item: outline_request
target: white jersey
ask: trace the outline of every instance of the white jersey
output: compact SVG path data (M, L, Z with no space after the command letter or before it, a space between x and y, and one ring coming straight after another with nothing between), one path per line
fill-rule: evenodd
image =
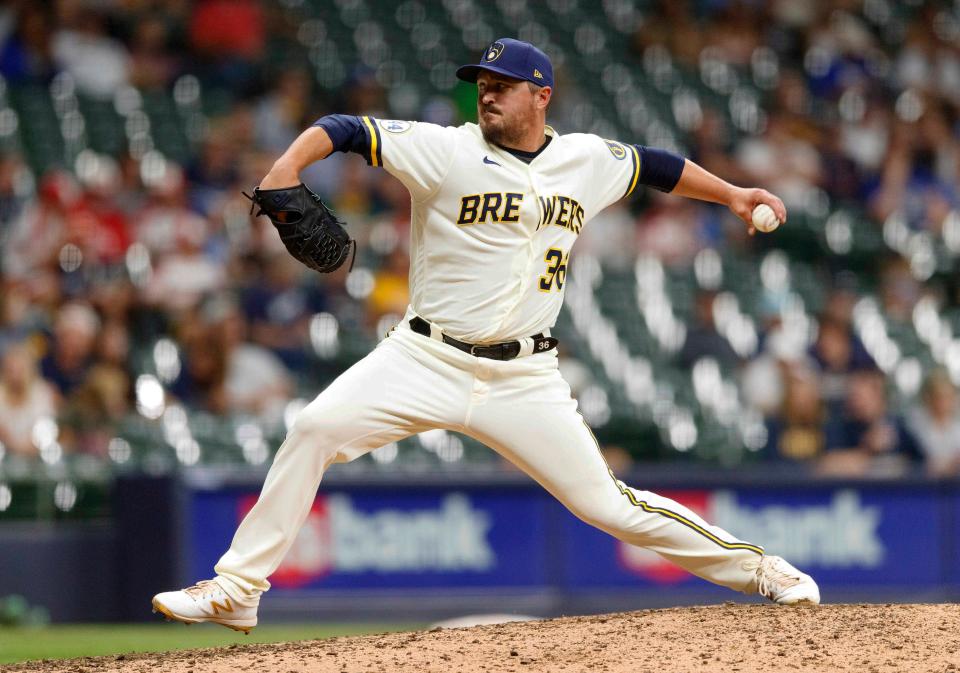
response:
M368 162L386 169L406 186L412 197L411 224L410 297L412 310L453 337L473 343L498 342L526 337L552 328L560 311L569 253L581 230L598 212L634 191L639 177L640 159L636 147L587 134L561 135L548 126L549 145L528 164L504 150L485 141L478 125L470 123L457 127L362 117L370 141Z
M282 570L282 559L298 540L300 525L316 512L315 497L323 473L334 463L351 461L383 446L432 429L459 432L483 442L544 486L578 517L617 537L623 544L643 547L710 581L744 592L760 592L779 603L820 602L815 582L783 561L707 522L686 506L650 492L635 490L613 476L560 371L555 349L505 359L514 349L475 354L423 334L422 325L402 321L367 355L340 375L297 414L267 476L262 493L237 530L230 547L216 565L216 586L200 601L194 592L165 592L154 597L153 606L167 617L190 623L213 621L241 631L255 626L258 597L270 587L269 576L319 579L316 554L302 546ZM580 231L599 212L637 187L643 150L586 134L561 136L548 128L552 141L529 165L498 147L487 144L474 123L455 128L362 117L365 135L359 134L354 120L341 124L335 135L374 165L384 167L403 182L412 194L411 309L457 339L477 343L522 339L552 327L562 304L566 261ZM228 616L209 593L223 590L238 607ZM389 551L384 557L399 569Z

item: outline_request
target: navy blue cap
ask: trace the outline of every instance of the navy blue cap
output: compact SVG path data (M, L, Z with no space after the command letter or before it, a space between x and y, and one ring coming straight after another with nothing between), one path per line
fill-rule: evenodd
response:
M518 79L529 81L540 86L553 86L553 71L551 63L545 53L530 43L508 38L500 38L489 45L484 52L479 63L461 66L456 72L457 78L474 84L481 69Z

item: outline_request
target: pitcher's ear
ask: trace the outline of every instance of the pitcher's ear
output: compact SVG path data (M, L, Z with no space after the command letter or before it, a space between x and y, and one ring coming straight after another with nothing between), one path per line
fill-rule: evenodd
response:
M544 108L548 107L552 98L552 88L549 86L544 86L539 89L537 93L538 95L538 100L542 101Z

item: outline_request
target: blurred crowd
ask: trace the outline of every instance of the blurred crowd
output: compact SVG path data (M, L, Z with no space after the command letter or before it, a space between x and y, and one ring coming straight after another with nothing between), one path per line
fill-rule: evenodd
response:
M275 423L293 396L311 397L337 371L318 345L318 330L332 319L342 333L374 335L402 314L407 301L408 196L398 182L354 156L334 155L303 175L349 224L363 251L353 275L311 275L286 254L268 221L254 217L244 196L301 130L327 112L391 115L388 92L367 67L352 68L339 87L320 86L297 38L304 3L248 0L62 0L46 3L19 0L0 7L0 70L6 89L49 85L66 72L81 96L109 102L128 90L170 92L184 76L194 77L207 99L227 101L208 115L186 161L135 150L35 173L24 148L10 145L0 153L0 445L6 453L34 456L52 418L63 450L103 456L120 420L138 411L137 382L145 371L157 373L170 400L217 415L246 415ZM642 4L624 59L640 71L650 54L664 49L679 69L700 74L717 62L751 75L765 94L762 119L751 134L735 132L726 113L704 103L688 121L685 141L690 157L732 183L764 186L782 197L790 211L826 215L832 207L854 202L879 231L896 214L910 230L940 239L960 206L960 20L956 4L912 2L902 17L887 0L763 3L666 1ZM853 326L853 306L873 286L887 318L909 323L913 306L925 295L951 307L960 302L955 282L917 269L898 252L888 251L874 263L875 278L853 284L829 258L820 262L826 294L812 345L798 350L774 315L762 328L760 350L747 358L735 351L713 324L715 292L702 291L676 366L687 367L709 355L738 372L743 398L766 418L765 459L809 463L826 474L900 473L908 465L939 475L960 474L960 420L954 379L946 369L926 370L920 392L905 405L893 403L891 380L868 353ZM688 268L704 248L751 252L757 244L718 207L651 193L611 208L585 229L578 250L614 267L628 265L641 253L656 255L668 269ZM471 121L458 90L423 102L418 117L448 123ZM593 95L591 84L564 77L551 120L561 132L576 130L566 100Z

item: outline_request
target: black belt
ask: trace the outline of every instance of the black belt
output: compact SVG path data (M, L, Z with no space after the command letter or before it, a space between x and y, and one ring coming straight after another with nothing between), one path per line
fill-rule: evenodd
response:
M495 344L480 345L464 342L443 334L441 338L443 342L471 355L497 360L513 360L520 354L521 346L520 341L512 341ZM533 341L533 353L539 353L548 351L558 346L558 339L551 337L545 337L541 332L530 337ZM430 323L418 316L409 320L409 325L412 331L427 337L431 336Z

